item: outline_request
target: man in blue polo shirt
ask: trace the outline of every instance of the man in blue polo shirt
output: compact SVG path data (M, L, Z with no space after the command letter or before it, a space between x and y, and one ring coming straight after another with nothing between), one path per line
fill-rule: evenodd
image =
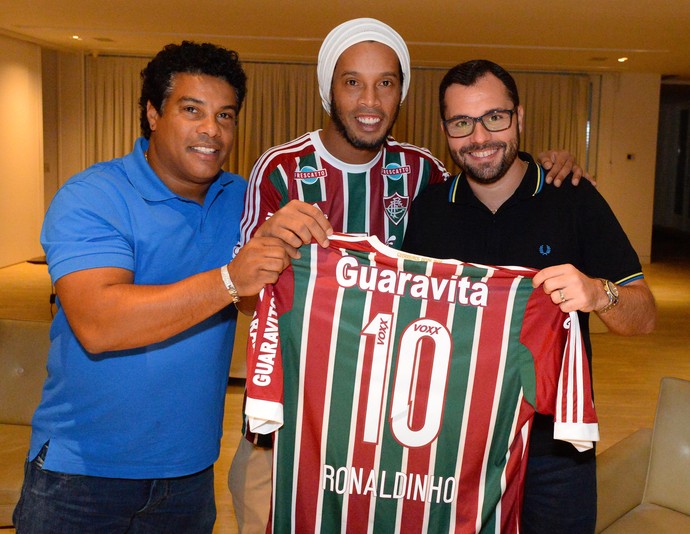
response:
M495 265L519 265L541 269L533 279L533 286L541 287L564 312L578 311L588 357L591 363L588 317L590 312L595 312L612 332L627 335L650 332L654 328L656 313L654 299L644 279L638 257L613 213L601 195L588 182L574 188L568 181L560 188L547 184L544 169L528 154L518 152L519 138L523 128L523 111L514 79L505 69L489 61L477 60L461 64L449 70L440 84L439 95L443 125L452 157L463 172L443 184L428 187L414 202L402 250L425 255ZM554 419L538 414L533 423L526 476L521 532L532 534L584 534L594 532L596 513L596 482L594 449L580 454L571 444L553 439Z
M219 454L224 402L236 316L234 304L272 282L287 265L290 248L275 238L254 238L233 258L246 185L242 177L221 171L233 144L237 116L246 92L246 78L236 53L213 45L187 42L167 46L142 70L141 125L143 135L128 156L95 165L70 179L57 193L47 213L41 237L58 300L58 311L52 326L47 380L34 419L24 485L14 518L18 533L65 532L160 532L211 533L215 518L212 466Z

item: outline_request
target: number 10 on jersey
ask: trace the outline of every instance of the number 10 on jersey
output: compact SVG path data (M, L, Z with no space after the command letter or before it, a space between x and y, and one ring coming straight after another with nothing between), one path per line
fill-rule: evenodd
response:
M404 328L399 341L396 367L393 379L390 422L392 435L405 447L421 447L427 445L437 437L442 422L444 402L448 379L452 347L451 335L447 328L436 320L428 318L418 318ZM362 329L362 335L373 337L373 350L364 429L364 442L377 443L384 404L385 384L392 338L393 313L379 313ZM418 383L422 346L427 350L431 346L431 368L427 394L420 396ZM420 421L420 416L415 410L425 409L421 418L422 424L412 424L413 420ZM426 406L418 406L420 397L427 398Z

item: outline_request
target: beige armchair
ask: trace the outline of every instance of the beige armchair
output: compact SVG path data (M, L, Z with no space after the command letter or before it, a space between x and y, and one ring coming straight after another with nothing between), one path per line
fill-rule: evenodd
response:
M50 343L49 338L50 322L23 321L0 319L0 528L12 525L11 515L19 496L23 478L23 468L28 449L31 430L31 418L40 398L43 383L46 377L46 362Z
M638 431L597 456L598 504L597 532L609 534L665 534L690 533L690 381L667 377L662 379L653 431L646 429Z

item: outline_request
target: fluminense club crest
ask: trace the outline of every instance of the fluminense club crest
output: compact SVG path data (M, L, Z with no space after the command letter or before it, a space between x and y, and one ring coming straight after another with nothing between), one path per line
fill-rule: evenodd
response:
M404 218L408 210L409 204L410 202L409 197L402 196L396 192L390 196L384 197L383 201L385 213L391 221L397 226Z

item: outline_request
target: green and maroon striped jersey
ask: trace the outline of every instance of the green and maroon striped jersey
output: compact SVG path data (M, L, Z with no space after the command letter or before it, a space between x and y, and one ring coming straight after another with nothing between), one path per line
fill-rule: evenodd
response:
M291 200L298 199L318 206L325 214L335 231L378 236L381 241L397 249L401 247L407 223L407 217L412 201L427 185L444 181L449 176L442 163L431 155L428 150L387 138L377 156L365 164L348 164L337 159L326 150L319 137L319 131L307 133L296 139L268 150L259 158L250 175L241 227L240 244L244 244L253 234L255 229L272 214Z
M249 335L246 413L254 431L276 432L271 525L275 532L410 532L517 532L530 426L534 411L554 415L556 436L586 450L599 435L591 393L589 372L576 314L563 314L541 289L533 290L530 279L536 271L514 267L495 267L417 257L385 247L377 239L335 235L327 250L317 245L303 246L300 256L275 284L264 289Z

